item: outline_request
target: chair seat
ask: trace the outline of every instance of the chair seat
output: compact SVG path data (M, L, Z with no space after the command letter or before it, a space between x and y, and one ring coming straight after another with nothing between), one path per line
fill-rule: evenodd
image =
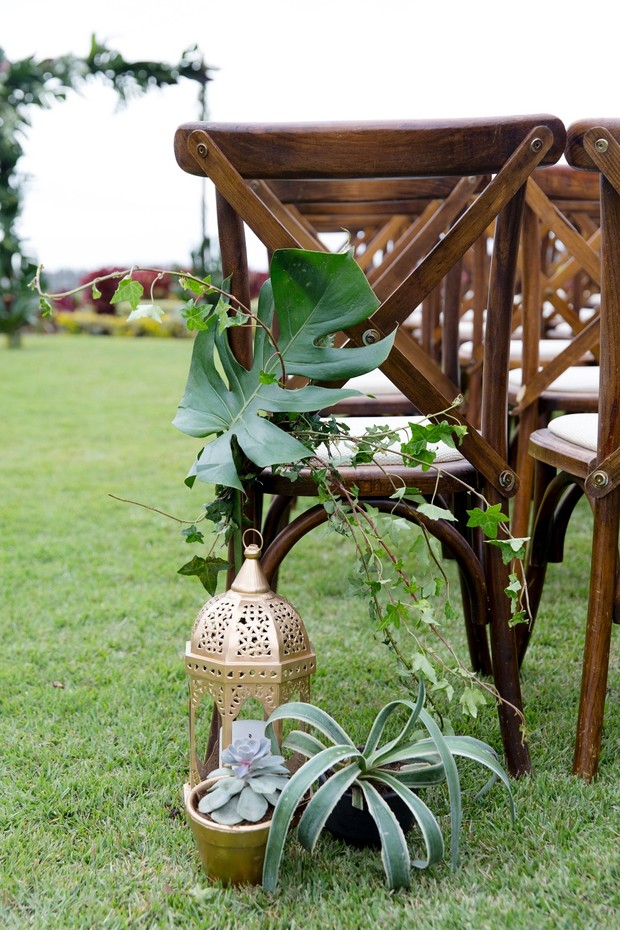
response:
M360 391L360 395L348 398L329 410L340 418L349 415L357 417L372 414L374 409L380 407L380 415L390 415L395 416L413 414L418 412L410 400L396 388L392 382L381 370L377 369L369 373L352 378L347 382L346 387Z
M346 384L347 388L358 390L364 394L374 396L381 396L398 393L397 389L393 383L379 368L371 372L351 378Z
M561 439L594 452L597 450L598 421L598 413L576 413L554 418L550 422L548 428L551 433Z
M399 435L399 440L394 442L387 448L377 453L374 457L375 464L383 466L403 465L403 457L399 449L399 443L407 439L407 428L410 423L429 423L420 415L410 417L345 417L339 418L339 422L348 425L351 437L361 437L369 428L376 427L383 429L387 432L396 431ZM338 466L349 465L356 450L356 444L344 440L335 444L329 454L331 461ZM463 458L460 452L445 443L441 442L429 447L435 452L435 461L439 464L456 461ZM317 457L322 458L328 455L328 450L323 446L317 450Z
M539 358L542 364L553 359L565 349L569 347L571 343L571 339L562 339L554 338L552 339L541 339L539 342ZM521 339L512 339L510 346L510 363L511 367L517 367L521 364L523 356L523 343ZM467 362L472 356L473 346L472 342L463 342L460 348L459 355L460 361L463 363ZM593 355L588 351L583 358L583 362L590 362L594 360Z
M355 485L359 490L360 497L389 497L389 486L394 489L403 485L416 488L423 494L436 492L437 470L432 467L424 471L420 466L414 467L405 465L396 445L376 455L374 463L355 466L350 465L354 445L345 441L337 443L329 458L336 465L342 480L347 486ZM470 484L477 482L476 473L471 464L458 450L441 442L430 446L436 453L435 463L442 468L443 489L448 493L463 491L463 482ZM371 426L385 427L386 431L396 430L404 433L409 422L424 422L425 418L419 416L367 417L339 417L339 422L349 424L352 435L360 436ZM290 494L291 484L289 478L266 468L260 475L260 483L264 492L272 494ZM299 496L315 495L315 483L309 466L301 469L294 481ZM325 459L328 454L326 447L319 447L316 457Z
M575 476L585 479L591 470L591 465L597 449L598 415L594 413L578 413L563 415L552 419L547 428L534 431L529 438L529 453L536 459Z
M598 396L600 379L600 366L583 365L570 367L551 383L545 392L552 393L594 395ZM509 373L509 390L518 391L522 385L522 368L514 368Z
M588 365L570 367L563 372L541 394L539 399L541 406L549 410L563 410L572 414L577 412L594 411L598 409L600 374L600 366ZM514 368L509 371L508 401L510 405L518 404L522 385L522 368Z

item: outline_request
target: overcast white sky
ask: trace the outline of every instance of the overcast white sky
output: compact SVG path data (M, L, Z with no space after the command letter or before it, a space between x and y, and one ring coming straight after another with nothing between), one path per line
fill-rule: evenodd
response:
M116 0L0 0L0 43L9 59L87 53L92 32L126 56L176 62L185 48L197 44L216 71L208 92L211 119L237 121L403 119L553 113L569 123L577 118L618 115L617 33L606 2L584 4L575 0L377 0ZM188 81L181 86L152 92L117 113L115 93L95 83L45 112L35 111L21 168L32 177L21 229L36 257L50 270L66 267L90 270L109 264L186 264L200 237L200 180L182 173L174 159L171 142L177 125L197 118L197 86Z

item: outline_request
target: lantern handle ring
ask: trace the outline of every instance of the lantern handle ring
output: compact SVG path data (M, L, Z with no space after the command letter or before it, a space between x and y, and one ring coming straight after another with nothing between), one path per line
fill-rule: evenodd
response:
M258 549L262 550L264 542L263 537L261 533L258 529L252 527L247 529L246 529L242 537L242 543L244 548L249 548L247 547L252 544L246 540L247 534L255 533L258 537Z

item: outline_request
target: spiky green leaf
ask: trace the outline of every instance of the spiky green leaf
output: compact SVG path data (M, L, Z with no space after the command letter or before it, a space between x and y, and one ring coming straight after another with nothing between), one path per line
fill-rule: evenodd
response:
M394 813L376 788L370 783L363 781L360 784L370 814L376 822L381 842L381 856L389 888L393 890L410 887L410 875L411 861L405 836Z
M263 887L269 891L275 891L287 832L294 813L307 792L319 777L351 754L351 747L338 745L329 747L311 759L295 772L281 795L273 816L266 849L263 873Z
M314 705L303 702L286 702L275 709L268 719L265 734L269 739L273 730L273 724L279 720L293 720L310 725L326 736L333 744L346 746L355 752L359 752L354 742L344 730L328 713Z
M423 869L442 859L444 854L444 841L438 821L428 806L418 795L402 782L401 775L397 777L389 773L382 773L375 780L389 788L409 807L417 823L425 843L427 855L425 860L417 859L412 862L413 867Z
M326 781L319 788L313 796L302 817L298 827L298 838L301 844L309 851L313 851L319 836L327 820L338 802L360 774L360 767L356 763L351 763L328 776Z

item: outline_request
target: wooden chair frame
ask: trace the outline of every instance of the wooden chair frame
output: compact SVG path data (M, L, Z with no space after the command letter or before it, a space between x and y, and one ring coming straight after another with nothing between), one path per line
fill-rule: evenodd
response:
M507 359L521 218L527 179L538 165L555 163L564 150L565 130L560 120L549 115L488 120L352 124L235 125L190 123L178 128L174 141L179 166L190 173L209 176L216 186L223 272L232 276L232 291L246 303L248 295L244 224L271 250L290 247L316 248L316 240L301 217L279 200L269 182L296 179L422 178L491 176L489 182L436 246L399 280L367 323L349 328L340 341L361 346L397 330L393 349L381 369L418 410L440 412L454 401L453 385L437 364L400 325L433 291L493 222L497 220L487 326L488 354L484 366L485 398L480 431L470 427L461 447L465 461L457 464L451 479L449 466L430 480L417 470L407 469L408 482L431 492L439 478L449 493L459 492L458 469L483 492L490 504L505 504L519 486L517 477L507 460ZM517 775L531 770L529 751L521 732L522 697L509 606L506 596L507 570L496 547L478 545L462 561L471 568L470 579L487 609L478 623L488 621L495 684L502 698L498 708L508 770ZM276 530L262 558L268 578L318 514L303 515L280 531L277 519L272 520ZM385 492L375 467L352 469L361 497L377 501ZM303 480L292 490L265 473L262 477L264 492L280 495L303 493ZM240 342L234 347L240 361L249 363L248 347ZM464 417L455 417L469 427Z
M596 178L566 166L554 166L537 170L527 182L521 253L523 349L521 390L514 397L509 394L515 439L514 466L522 482L513 506L512 525L516 537L529 534L533 495L534 465L528 451L528 440L532 432L547 422L554 411L597 411L598 393L565 393L548 390L555 379L570 368L579 365L587 352L598 359L600 336L599 316L596 312L588 322L582 321L579 316L580 289L573 293L571 302L560 292L571 288L585 276L600 289L600 219ZM539 339L545 336L543 305L551 302L555 311L573 328L571 343L552 359L539 366ZM559 257L546 258L545 243L550 234L567 250Z
M546 429L534 432L530 439L530 452L537 462L537 480L545 489L534 527L528 571L535 609L541 594L547 562L561 561L564 535L577 500L584 494L590 503L594 520L588 606L582 672L582 679L573 767L574 773L589 780L597 774L601 746L612 624L618 613L618 533L620 522L620 365L618 355L620 330L620 120L600 121L592 120L577 123L570 127L568 135L567 160L576 168L600 173L601 231L600 388L598 423L598 449L594 457L588 450L558 439Z

